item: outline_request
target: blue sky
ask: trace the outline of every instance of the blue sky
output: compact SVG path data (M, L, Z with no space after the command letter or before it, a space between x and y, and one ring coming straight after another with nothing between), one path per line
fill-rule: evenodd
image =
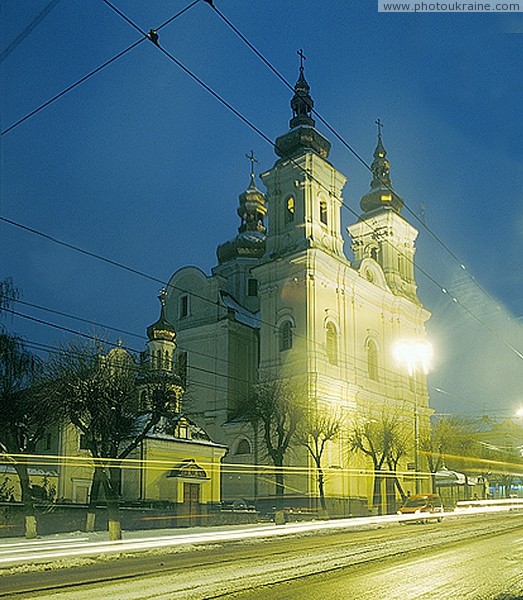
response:
M473 309L471 317L418 271L419 296L434 316L428 326L438 356L430 380L433 389L432 404L437 411L508 415L523 401L521 361L509 346L522 350L523 284L521 261L523 246L523 123L522 107L523 14L378 14L377 2L216 0L216 5L292 84L298 76L297 48L304 49L306 74L317 110L363 158L370 162L376 139L374 120L382 119L394 186L416 215L424 208L427 225L467 267L466 272L423 230L418 241L417 264ZM215 263L215 246L234 236L239 224L236 214L238 196L249 183L249 164L244 155L253 148L260 172L269 169L275 159L271 146L181 71L148 40L1 138L0 215L164 280L180 267L191 263L208 272ZM7 224L0 224L0 277L13 276L26 301L140 334L158 315L158 284L66 249ZM1 131L139 39L141 35L101 1L62 0L1 63ZM273 140L288 129L290 92L202 0L160 32L160 44ZM348 178L343 200L356 212L371 179L367 170L318 123L333 145L331 160ZM114 0L114 4L143 30L158 27L190 2ZM2 3L0 52L49 4L48 0ZM31 341L58 344L66 334L16 317L7 324ZM20 306L22 312L90 334L94 327ZM121 334L125 344L140 349L142 340ZM342 211L345 226L355 220L354 213ZM464 273L469 272L486 293L482 293ZM114 340L119 334L97 331Z

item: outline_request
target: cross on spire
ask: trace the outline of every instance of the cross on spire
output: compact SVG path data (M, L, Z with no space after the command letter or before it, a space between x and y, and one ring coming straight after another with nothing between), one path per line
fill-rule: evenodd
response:
M378 128L378 136L380 136L381 138L382 132L383 124L380 119L379 117L375 122Z
M253 150L251 148L250 154L246 154L245 157L251 162L250 173L251 178L251 182L254 183L255 176L254 171L254 163L260 162L255 158Z
M300 57L300 70L303 70L303 61L307 59L306 58L303 52L303 49L299 49L297 52L297 53Z
M166 289L164 288L163 288L159 291L159 295L158 298L163 307L165 305L167 297L168 294Z

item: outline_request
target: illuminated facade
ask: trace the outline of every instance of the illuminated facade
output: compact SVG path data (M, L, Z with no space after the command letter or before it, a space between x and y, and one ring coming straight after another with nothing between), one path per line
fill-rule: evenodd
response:
M218 264L209 276L194 267L181 268L169 281L166 313L178 332L179 347L177 357L179 371L186 380L191 415L216 440L229 446L222 489L225 498L255 501L275 493L271 478L261 475L251 466L266 462L261 433L237 419L237 406L255 382L283 378L297 383L304 391L306 406L336 412L344 423L339 438L329 443L322 461L327 470L325 490L333 511L347 514L366 509L371 493L372 477L367 476L369 464L362 456L348 451L347 432L354 422L395 413L411 433L416 412L420 433L427 431L430 413L424 373L416 373L414 382L392 356L392 345L400 339L424 339L428 313L417 298L413 264L417 231L400 214L404 202L392 191L389 165L379 128L370 190L361 200L362 217L348 228L354 257L350 262L345 254L340 214L346 177L328 161L331 144L315 127L308 85L301 66L291 105L293 112L289 131L275 141L277 160L271 169L260 175L267 193L258 190L252 169L250 186L240 197L238 212L241 222L237 237L217 247ZM317 489L313 468L306 476L305 470L287 473L285 494L313 505ZM289 467L311 467L304 449L295 449L285 457ZM412 471L414 439L397 470ZM401 476L404 489L414 492L413 476Z

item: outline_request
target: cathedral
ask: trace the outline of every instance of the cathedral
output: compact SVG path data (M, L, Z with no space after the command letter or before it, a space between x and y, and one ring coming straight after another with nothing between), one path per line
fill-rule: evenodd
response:
M292 115L289 130L275 140L276 162L260 176L265 192L257 186L252 165L249 187L240 195L237 212L240 222L237 235L217 247L217 263L209 275L194 266L183 267L173 274L166 289L165 315L178 334L175 364L186 390L185 411L214 441L228 447L222 474L222 498L234 502L270 505L274 495L274 480L263 467L269 464L261 430L238 417L238 407L248 401L253 385L261 381L290 381L299 383L303 403L322 412L335 411L341 422L339 434L328 442L322 459L325 470L325 495L332 514L366 514L372 496L373 466L368 456L349 447L350 429L356 423L379 420L383 415L398 414L410 433L397 469L406 493L429 488L429 481L416 481L416 472L424 471L423 457L419 457L420 437L428 431L430 412L424 371L409 372L394 359L393 348L398 341L426 339L425 324L430 315L418 300L414 269L415 242L418 232L402 215L403 199L392 190L390 171L379 122L370 189L361 199L359 219L347 228L351 243L351 257L347 257L341 223L342 191L347 178L329 162L330 142L315 127L312 99L302 64L291 102ZM287 506L317 507L317 483L311 458L303 448L294 447L285 454L285 496Z

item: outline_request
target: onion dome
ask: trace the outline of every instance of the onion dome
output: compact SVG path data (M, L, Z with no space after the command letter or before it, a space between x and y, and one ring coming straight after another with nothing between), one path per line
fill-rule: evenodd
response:
M378 126L378 140L376 148L373 155L374 160L371 165L371 170L373 174L370 191L361 198L360 206L364 213L367 213L381 208L392 209L399 213L404 203L401 197L396 194L392 189L392 182L390 176L390 164L386 157L387 153L383 144L381 129L382 125L379 119L375 122Z
M165 289L162 289L158 298L161 304L161 314L158 321L147 328L147 335L149 340L161 340L175 343L176 337L176 333L173 325L165 318L165 306L167 293Z
M283 158L296 156L308 150L312 150L323 158L327 158L330 152L331 145L329 141L320 134L315 128L315 122L312 116L314 102L310 94L310 88L304 76L303 53L299 50L301 60L299 77L294 88L294 95L290 103L293 114L290 124L290 131L276 139L275 146L275 151L277 155Z
M220 264L235 258L261 258L265 251L266 229L264 222L267 212L265 195L256 187L253 167L255 159L251 150L251 155L246 157L251 160L250 184L246 191L239 195L239 205L237 213L241 220L241 224L238 229L239 233L235 238L220 245L217 250L217 256Z
M118 339L115 347L111 348L103 358L103 362L108 365L115 366L122 366L130 364L133 362L133 358L129 351L124 348L122 340Z

